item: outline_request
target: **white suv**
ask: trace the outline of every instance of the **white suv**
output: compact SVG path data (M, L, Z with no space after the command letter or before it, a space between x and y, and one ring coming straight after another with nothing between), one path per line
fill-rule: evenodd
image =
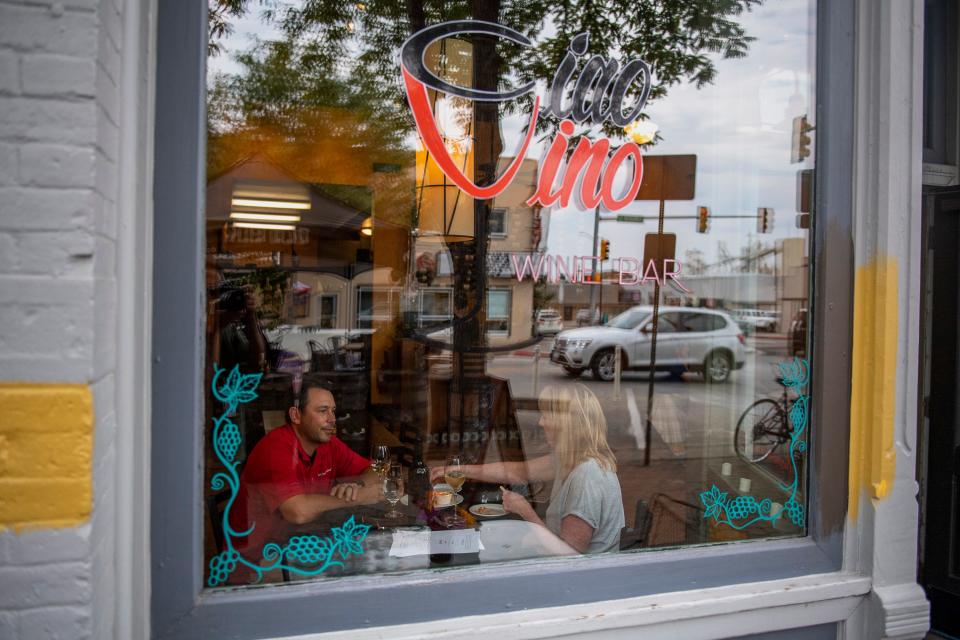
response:
M536 325L535 327L537 335L554 335L560 332L563 328L563 323L560 315L556 310L550 309L540 309L536 315Z
M733 317L744 330L749 332L753 330L762 331L774 331L777 323L777 318L774 312L751 309L741 309L733 311Z
M656 371L671 371L676 377L685 371L698 371L709 382L726 382L733 370L742 368L744 361L744 336L736 322L723 312L700 308L660 306L657 332ZM608 381L614 379L615 363L615 346L621 347L622 369L649 370L653 306L635 306L611 319L606 325L566 330L557 335L550 357L551 361L562 366L569 375L578 376L589 367L596 379Z

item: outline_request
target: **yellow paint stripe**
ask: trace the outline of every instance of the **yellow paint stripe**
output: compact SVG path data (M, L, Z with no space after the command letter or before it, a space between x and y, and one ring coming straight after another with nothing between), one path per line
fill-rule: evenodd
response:
M0 383L0 529L11 528L18 531L25 528L74 526L87 520L91 514L92 494L93 403L89 386L82 384Z
M858 518L860 496L865 493L874 499L882 499L891 493L895 472L894 429L898 339L898 270L896 261L890 258L878 257L858 268L855 277L852 373L850 462L849 467L849 517Z

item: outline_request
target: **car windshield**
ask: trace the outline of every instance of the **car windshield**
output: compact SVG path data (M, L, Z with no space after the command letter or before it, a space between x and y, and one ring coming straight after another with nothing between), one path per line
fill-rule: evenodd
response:
M618 315L609 321L606 326L615 328L626 329L635 329L650 313L640 310L632 309Z

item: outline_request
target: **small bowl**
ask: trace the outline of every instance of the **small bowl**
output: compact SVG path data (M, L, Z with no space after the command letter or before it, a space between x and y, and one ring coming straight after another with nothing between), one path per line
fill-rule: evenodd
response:
M444 483L440 483L433 486L433 503L435 507L443 507L450 506L453 502L455 493L451 485ZM445 498L441 498L441 496L445 496Z

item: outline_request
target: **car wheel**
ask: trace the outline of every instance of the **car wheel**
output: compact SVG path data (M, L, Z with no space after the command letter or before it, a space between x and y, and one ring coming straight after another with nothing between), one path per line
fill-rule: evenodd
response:
M727 352L718 350L710 353L704 361L703 370L703 375L706 382L711 383L721 383L725 382L729 379L732 369L732 360L730 356Z
M581 376L584 370L583 368L578 368L568 367L564 366L563 368L565 372L568 376L573 378L577 378Z
M616 366L615 362L616 356L614 350L607 349L596 354L593 359L591 366L593 377L598 380L605 381L612 381L615 376L615 370Z

